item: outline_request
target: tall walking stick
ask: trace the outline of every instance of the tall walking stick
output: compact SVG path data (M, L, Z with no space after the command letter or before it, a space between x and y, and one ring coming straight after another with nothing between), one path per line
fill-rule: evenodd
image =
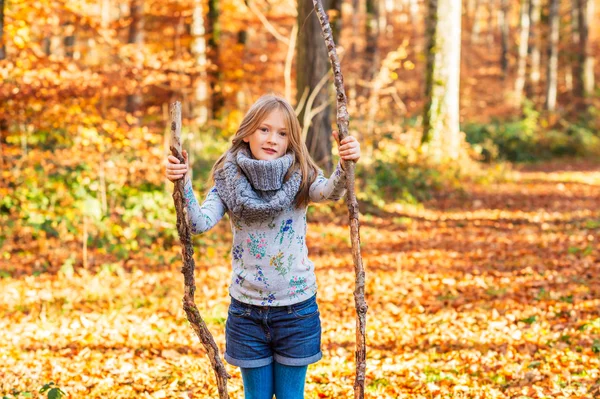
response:
M344 161L347 178L347 204L349 212L352 252L355 270L355 288L354 295L356 311L356 349L355 353L356 369L356 376L354 384L354 399L364 399L364 394L366 363L366 356L365 333L367 305L364 297L365 273L360 252L359 211L354 188L355 172L355 164L351 161ZM337 109L337 122L340 141L347 137L349 117L347 110L347 100L343 83L343 78L327 14L325 13L320 0L313 0L314 8L320 21L322 33L328 53L334 75L334 83L336 91Z
M199 311L194 301L195 289L195 278L194 274L195 266L189 221L183 197L184 187L184 178L175 182L173 195L177 216L177 228L182 248L184 284L183 308L192 327L205 348L216 376L220 399L228 399L227 384L227 379L230 378L220 358L218 348ZM170 114L171 118L171 153L183 163L181 140L181 102L176 102L171 105Z

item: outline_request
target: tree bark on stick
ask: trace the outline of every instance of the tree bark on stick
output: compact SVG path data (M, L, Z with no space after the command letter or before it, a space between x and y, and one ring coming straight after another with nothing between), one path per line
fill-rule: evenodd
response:
M351 161L343 161L347 177L347 196L346 200L349 212L353 260L355 269L355 288L354 295L356 311L356 349L355 353L356 369L356 376L354 384L354 399L363 399L365 389L366 355L365 335L367 306L364 293L365 285L365 272L362 262L362 257L360 253L359 210L354 188L355 172L355 164ZM347 110L347 100L343 82L343 78L329 21L320 0L313 0L314 7L321 24L322 33L332 67L336 92L337 106L337 121L340 141L348 136L348 128L349 116Z
M191 240L191 232L183 195L184 189L184 178L175 182L173 195L177 216L177 228L182 248L184 284L183 308L191 325L207 352L216 376L220 399L229 399L227 388L227 379L230 378L220 357L218 348L213 337L202 318L194 301L195 289L195 263L193 257L193 248ZM177 101L171 105L171 143L170 147L171 153L183 163L181 140L181 104Z

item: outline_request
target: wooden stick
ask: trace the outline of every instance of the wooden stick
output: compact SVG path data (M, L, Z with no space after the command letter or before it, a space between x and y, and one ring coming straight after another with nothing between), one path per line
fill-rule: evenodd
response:
M193 248L191 240L191 232L186 208L184 204L184 179L175 181L173 195L177 216L177 228L182 248L183 265L182 269L185 287L183 301L183 308L192 327L206 350L216 376L220 399L228 399L227 384L227 379L230 378L220 357L218 348L211 333L204 322L194 301L196 287L194 274L195 264L193 257ZM181 140L181 104L177 101L171 105L171 143L170 147L171 153L183 163Z
M363 399L365 387L366 355L365 333L367 305L364 294L365 280L365 273L360 252L359 211L354 188L355 173L355 163L351 161L344 161L344 166L347 178L347 195L346 199L349 213L352 250L355 272L355 288L354 295L356 311L356 349L355 353L356 369L356 375L354 385L354 399ZM337 106L337 122L340 141L348 136L348 128L349 116L347 110L347 100L343 83L343 77L328 17L323 8L320 0L313 0L313 5L321 24L322 33L332 67L336 92Z

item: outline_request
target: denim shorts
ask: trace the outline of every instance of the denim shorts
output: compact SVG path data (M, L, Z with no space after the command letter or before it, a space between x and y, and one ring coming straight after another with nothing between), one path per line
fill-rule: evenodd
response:
M246 304L232 298L226 323L226 350L224 356L226 361L230 364L245 368L252 368L265 366L275 361L281 364L291 366L305 366L316 362L321 359L321 327L319 311L315 296L296 304L285 306L259 306Z

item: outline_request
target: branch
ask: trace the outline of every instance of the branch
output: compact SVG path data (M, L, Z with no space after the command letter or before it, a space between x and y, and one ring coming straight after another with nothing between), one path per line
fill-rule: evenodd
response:
M227 379L230 378L220 358L218 348L213 337L202 318L194 301L195 288L193 249L191 238L191 231L188 216L183 197L184 178L175 182L173 195L177 216L177 228L182 248L184 284L183 308L192 327L206 350L216 376L220 399L229 399L227 391ZM177 101L171 105L171 153L183 163L181 140L181 103Z
M347 178L347 195L346 199L349 213L353 259L355 271L355 289L354 294L356 313L356 349L355 353L356 371L356 376L354 384L354 399L364 399L366 364L366 355L365 334L367 306L364 295L365 285L365 273L360 252L359 211L354 188L355 170L355 164L351 161L344 161ZM347 110L347 99L343 83L343 78L337 53L327 15L324 10L320 0L313 0L314 8L320 20L322 33L328 53L334 75L334 82L336 91L337 107L337 122L340 141L347 137L349 117Z
M268 31L278 40L288 45L290 44L290 40L286 37L279 33L275 28L262 13L254 4L253 0L247 0L247 4L250 9L258 18L262 23L266 29Z

